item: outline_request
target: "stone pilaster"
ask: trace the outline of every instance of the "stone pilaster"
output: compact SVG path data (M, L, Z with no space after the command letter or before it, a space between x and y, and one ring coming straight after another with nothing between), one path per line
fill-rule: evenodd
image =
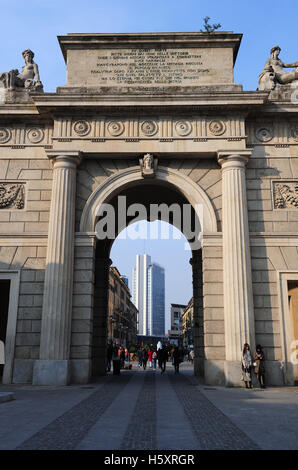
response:
M34 364L33 384L46 385L66 385L69 380L69 360L71 329L73 283L75 212L76 169L81 159L80 153L71 151L65 152L49 151L48 156L53 160L53 175L52 194L49 225L47 255L44 289L40 349L40 359Z
M254 317L250 248L247 205L245 167L251 152L246 150L239 152L219 152L218 161L222 168L222 197L223 239L224 303L226 357L225 368L225 379L228 386L239 384L241 373L240 363L243 346L245 342L249 343L253 352L255 346Z

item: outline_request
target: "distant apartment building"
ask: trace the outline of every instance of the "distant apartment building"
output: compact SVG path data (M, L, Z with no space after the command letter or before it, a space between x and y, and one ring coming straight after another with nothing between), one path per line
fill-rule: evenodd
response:
M117 268L112 266L109 272L108 322L107 326L108 330L108 339L117 342L122 346L128 346L136 343L137 327L137 320L138 312L136 307L131 300L131 294L128 285L128 280L126 276L121 276Z
M182 317L182 324L183 342L185 347L193 346L194 342L193 331L193 297L192 297L189 302L184 311Z
M168 336L170 341L178 343L181 343L183 337L182 332L182 318L186 305L172 303L171 306L171 328L168 332Z
M149 255L146 254L142 255L136 255L136 263L133 269L132 278L132 300L139 312L138 331L138 335L149 336L164 336L165 332L165 269L158 264L152 262Z

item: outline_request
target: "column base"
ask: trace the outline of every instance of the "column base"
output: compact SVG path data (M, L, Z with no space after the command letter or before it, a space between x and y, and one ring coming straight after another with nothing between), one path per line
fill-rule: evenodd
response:
M34 364L33 373L33 378L32 385L55 385L59 386L68 385L70 380L70 360L36 360Z
M225 361L224 365L225 381L225 386L228 387L243 387L244 383L242 379L242 373L241 362L239 361Z
M91 359L76 359L74 360L70 360L70 383L73 384L86 384L90 382L91 378L91 369L92 365L91 363Z

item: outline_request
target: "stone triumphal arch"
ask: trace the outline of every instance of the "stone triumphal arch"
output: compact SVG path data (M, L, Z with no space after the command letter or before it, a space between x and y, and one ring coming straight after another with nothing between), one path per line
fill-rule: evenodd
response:
M72 34L58 38L67 66L67 82L54 93L43 92L42 74L33 60L34 54L29 49L22 53L32 72L29 78L12 71L1 74L0 137L0 290L6 306L0 317L0 339L5 345L4 383L62 384L90 382L91 376L105 373L107 278L112 240L99 240L95 232L102 208L108 202L116 211L116 235L131 221L117 209L118 196L126 196L128 203L192 205L191 219L200 228L193 236L201 242L190 254L193 277L196 360L195 373L203 375L207 384L239 385L241 352L244 343L261 344L265 350L268 384L293 384L298 378L297 362L298 216L298 131L296 71L281 73L281 69L298 65L284 64L278 57L280 49L273 48L261 74L258 91L243 91L242 86L234 83L233 70L242 36L231 32L208 33Z

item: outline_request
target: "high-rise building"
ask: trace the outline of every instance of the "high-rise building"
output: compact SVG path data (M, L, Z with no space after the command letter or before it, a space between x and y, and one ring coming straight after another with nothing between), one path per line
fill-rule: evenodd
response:
M146 336L163 336L165 331L165 269L156 263L152 263L149 255L145 254L143 255L136 255L136 264L133 269L132 278L132 300L139 312L139 334Z

